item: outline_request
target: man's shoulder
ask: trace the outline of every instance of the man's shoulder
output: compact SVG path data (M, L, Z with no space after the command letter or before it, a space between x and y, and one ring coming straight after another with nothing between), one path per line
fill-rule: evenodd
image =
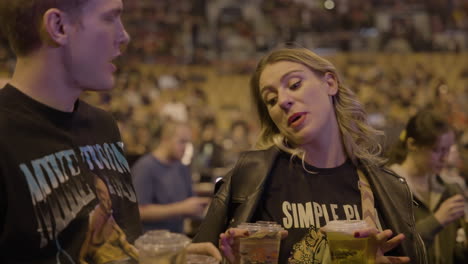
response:
M114 119L111 113L107 112L107 111L96 106L90 104L83 100L79 100L79 111L83 114L89 117L100 120L105 119L114 121Z
M91 128L98 128L102 131L115 131L112 133L119 133L117 123L115 119L112 114L98 107L92 105L80 99L78 109L78 117L74 120L79 123L84 127Z
M0 131L4 132L7 128L12 128L11 123L11 122L20 118L20 114L15 113L16 107L14 107L16 102L7 94L5 89L0 89Z
M135 163L132 167L132 171L134 171L145 168L158 166L161 163L151 154L153 153L146 153L148 154L144 154L137 159Z
M0 112L3 116L3 113L7 111L9 108L9 106L15 103L12 99L13 99L10 91L11 89L9 85L8 85L4 87L0 87Z

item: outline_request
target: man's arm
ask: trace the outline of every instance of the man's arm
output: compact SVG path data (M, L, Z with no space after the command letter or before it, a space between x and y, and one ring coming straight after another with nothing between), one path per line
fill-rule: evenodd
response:
M168 204L153 204L139 205L140 216L142 221L146 221L150 222L154 221L158 221L180 216L185 217L200 217L209 203L211 199L204 197L191 197L182 201L174 203Z

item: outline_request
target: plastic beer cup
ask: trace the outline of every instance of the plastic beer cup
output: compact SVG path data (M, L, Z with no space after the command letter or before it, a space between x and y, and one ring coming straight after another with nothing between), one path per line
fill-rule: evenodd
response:
M217 260L213 257L204 255L192 254L188 254L186 258L186 264L219 264L219 261Z
M158 230L154 231L149 231L140 237L135 241L135 245L139 251L139 264L185 264L186 260L186 247L190 244L191 240L185 235L176 233L172 233L166 230Z
M281 226L273 222L260 221L256 223L244 223L238 226L238 228L247 229L249 232L249 236L244 238L240 238L239 252L240 258L240 264L249 264L253 263L260 264L278 264L279 250L281 239L281 231L284 230Z
M376 250L375 243L372 238L354 238L354 232L360 230L370 228L366 222L362 220L335 220L329 222L322 230L326 232L327 237L329 244L329 248L333 264L350 264L354 263L358 264L375 264Z

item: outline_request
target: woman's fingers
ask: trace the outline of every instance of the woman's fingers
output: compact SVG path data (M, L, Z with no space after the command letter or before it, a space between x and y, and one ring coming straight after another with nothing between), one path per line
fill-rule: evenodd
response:
M244 237L249 235L249 234L248 230L244 229L236 228L229 228L224 234L235 238L240 237Z
M249 235L249 232L245 229L234 228L230 228L224 233L220 234L219 245L219 247L223 255L232 263L236 260L236 256L238 251L239 241L238 239L241 237L245 237Z
M283 239L287 237L288 235L288 231L286 230L282 230L281 232L280 230L281 238L282 239Z
M235 255L233 253L232 247L228 246L221 245L220 248L221 251L225 257L226 258L232 263L235 261Z
M410 263L410 258L408 257L403 257L387 256L386 258L385 256L382 262L378 260L377 259L377 264L388 264L386 263L393 264L406 263Z
M385 230L383 230L383 231L376 234L375 237L379 244L380 243L384 243L388 241L393 234L393 232L391 230L387 229Z
M361 229L354 232L354 237L357 238L364 238L377 235L380 232L376 229L374 228L371 228L367 229Z
M404 234L399 234L392 238L393 234L391 230L387 229L380 232L376 229L362 229L364 230L359 230L354 233L355 238L364 238L368 237L372 239L375 239L374 243L376 244L377 248L377 256L376 263L380 264L405 263L409 263L410 259L408 257L384 256L385 253L393 249L399 245L405 238Z
M236 249L236 247L234 241L234 237L231 236L227 234L221 234L220 237L220 243L219 247L222 253L230 262L234 262L235 258L235 256L234 252Z
M399 245L400 245L403 240L405 239L405 235L403 234L398 234L398 235L388 240L384 243L382 244L380 248L382 252L382 253L386 254L385 253L395 248Z
M220 244L221 246L221 242L229 244L233 244L235 238L244 237L249 235L248 231L246 229L230 228L224 233L220 234Z

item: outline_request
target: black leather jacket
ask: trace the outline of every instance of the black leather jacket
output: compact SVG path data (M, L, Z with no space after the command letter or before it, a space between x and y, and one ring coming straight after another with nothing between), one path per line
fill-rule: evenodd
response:
M262 196L264 184L280 151L275 146L266 150L244 152L235 167L224 179L212 202L206 217L193 241L196 242L211 242L217 245L220 234L230 227L234 227L243 222L249 222L253 215ZM403 233L406 238L396 250L392 251L393 255L410 257L413 264L427 263L424 245L418 233L416 233L413 211L413 201L411 193L404 178L400 177L393 172L384 168L373 169L369 168L360 168L366 176L372 188L374 194L376 206L379 210L379 215L384 221L386 227L392 230L394 234Z

